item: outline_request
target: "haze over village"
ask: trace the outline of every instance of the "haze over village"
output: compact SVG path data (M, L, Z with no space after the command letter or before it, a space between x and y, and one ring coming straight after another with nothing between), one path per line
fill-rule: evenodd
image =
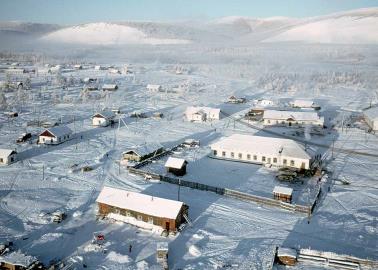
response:
M320 270L345 269L378 270L378 191L378 8L375 1L332 1L310 0L305 4L300 1L192 1L113 1L3 0L0 4L0 270L55 269L215 269Z

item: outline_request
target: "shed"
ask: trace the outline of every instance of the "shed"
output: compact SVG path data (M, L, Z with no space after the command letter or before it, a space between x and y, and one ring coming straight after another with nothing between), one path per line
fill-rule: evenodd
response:
M163 146L161 144L157 143L148 143L146 144L133 147L123 152L122 155L123 160L126 160L139 162L151 157L159 154L163 152L164 150Z
M185 222L184 215L187 215L188 207L183 202L166 199L116 188L104 186L96 201L98 204L99 214L103 216L108 216L114 219L122 221L141 227L153 229L153 227L158 227L161 229L169 231L176 231L181 224Z
M19 270L34 269L38 269L37 267L39 264L38 260L35 257L27 255L24 254L19 251L15 252L14 252L3 254L5 255L0 256L0 269L5 270Z
M158 92L162 90L162 86L161 85L153 84L147 84L146 88L148 88L146 89L152 92Z
M111 124L114 118L115 118L115 114L111 111L103 111L101 112L95 113L92 117L92 125L95 126L105 127Z
M114 91L118 89L118 85L116 84L105 84L102 86L102 90L105 91Z
M71 139L72 137L72 131L69 127L65 126L53 126L55 127L48 128L43 131L39 136L38 143L44 144L53 145L59 144Z
M365 110L363 113L365 121L368 125L372 131L378 131L378 105L377 107L373 107Z
M182 176L186 174L186 169L188 162L184 159L173 157L169 157L165 164L166 171L172 173L177 176Z
M16 161L17 159L17 152L15 150L5 149L0 149L0 165L8 165Z
M277 257L280 263L291 266L295 265L297 261L297 250L290 248L281 248L281 246L278 250L277 255Z
M279 186L275 186L273 190L273 195L274 199L279 200L285 202L291 203L292 199L292 197L293 189L291 188Z

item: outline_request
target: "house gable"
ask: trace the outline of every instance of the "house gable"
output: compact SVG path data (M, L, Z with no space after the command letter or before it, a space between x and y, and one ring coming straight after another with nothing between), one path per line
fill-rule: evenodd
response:
M40 136L51 137L57 137L48 130L46 130L40 134Z

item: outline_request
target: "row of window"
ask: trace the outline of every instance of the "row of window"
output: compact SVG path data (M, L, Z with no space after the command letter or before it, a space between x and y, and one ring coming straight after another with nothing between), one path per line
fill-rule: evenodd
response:
M154 222L153 217L148 217L147 220L148 223L153 224ZM132 212L126 211L125 210L125 215L128 217L135 217L130 213ZM137 220L139 221L143 221L143 216L138 214L136 217ZM120 209L114 209L114 213L118 214L122 214L121 213Z
M307 123L303 121L301 123L297 121L293 122L295 121L281 121L281 124L289 123L298 124L296 125L300 124L304 124L303 125ZM267 123L274 123L275 121L275 124L279 124L280 123L277 119L276 121L267 120ZM308 123L311 124L316 124L318 123L310 122Z
M261 160L258 160L257 154L252 156L253 159L251 159L251 155L250 154L246 154L246 159L249 160L265 162L271 163L272 161L275 165L278 161L279 160L275 157L271 158L270 157L268 158L264 156L261 157ZM288 160L286 159L282 159L283 165L288 165ZM243 159L243 155L242 153L238 153L238 159ZM295 162L294 160L290 160L290 166L295 166ZM231 158L235 158L235 154L234 152L230 152L230 156ZM222 150L221 155L222 157L226 157L226 152ZM213 153L216 157L218 154L217 150L213 150Z

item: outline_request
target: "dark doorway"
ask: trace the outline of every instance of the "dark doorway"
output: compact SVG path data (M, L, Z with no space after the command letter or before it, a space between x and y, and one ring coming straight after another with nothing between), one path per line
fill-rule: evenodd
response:
M168 222L166 222L165 227L167 231L169 231L170 225L170 223Z

